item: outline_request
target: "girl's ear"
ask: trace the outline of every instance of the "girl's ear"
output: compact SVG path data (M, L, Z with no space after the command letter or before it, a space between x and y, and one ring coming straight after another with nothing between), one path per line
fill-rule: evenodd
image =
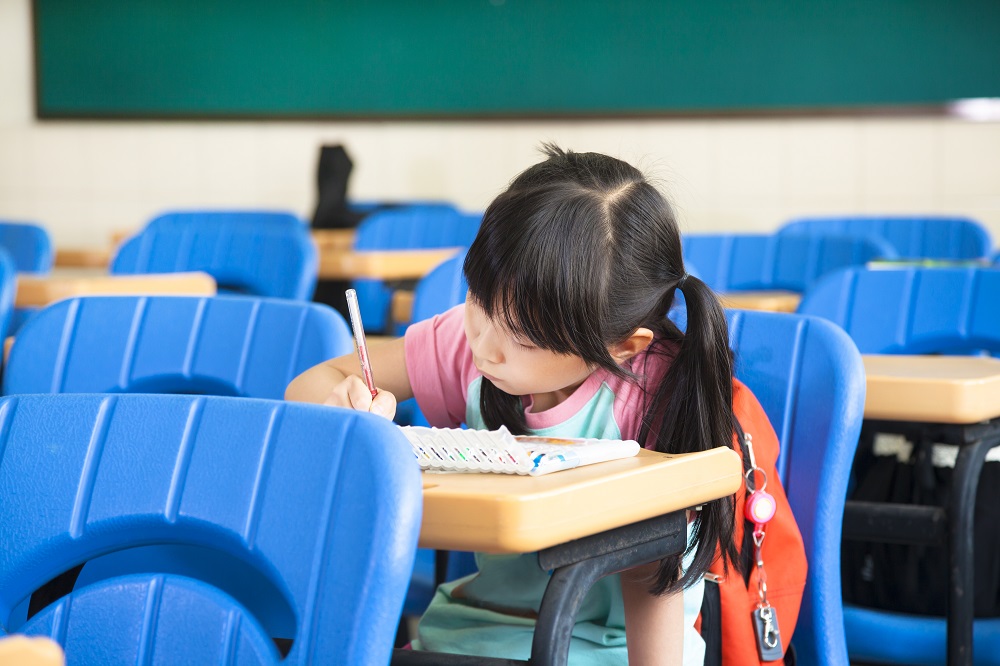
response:
M649 328L640 327L633 332L627 339L609 348L609 352L616 362L621 363L625 361L646 349L651 343L653 339L653 333Z

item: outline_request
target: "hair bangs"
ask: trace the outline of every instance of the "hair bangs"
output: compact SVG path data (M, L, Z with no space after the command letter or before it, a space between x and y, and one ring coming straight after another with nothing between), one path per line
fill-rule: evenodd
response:
M471 296L490 319L514 335L552 352L578 355L589 361L603 365L609 360L602 325L606 312L604 293L610 259L607 252L593 252L594 242L583 237L605 235L604 223L595 212L592 195L575 187L571 197L552 197L551 186L502 194L485 212L481 228L466 257L464 269Z

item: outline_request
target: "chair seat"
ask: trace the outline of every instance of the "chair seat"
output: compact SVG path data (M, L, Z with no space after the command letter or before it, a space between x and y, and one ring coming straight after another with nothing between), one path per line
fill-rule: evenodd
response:
M902 614L844 604L844 620L849 653L853 661L907 664L914 666L935 666L946 663L946 623L944 618ZM1000 618L975 620L973 634L974 647L973 662L976 666L1000 665Z

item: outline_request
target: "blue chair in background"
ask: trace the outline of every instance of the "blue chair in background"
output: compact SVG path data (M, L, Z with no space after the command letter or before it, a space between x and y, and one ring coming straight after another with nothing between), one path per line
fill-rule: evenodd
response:
M957 354L1000 353L1000 270L985 268L925 268L911 267L880 270L846 269L824 277L804 297L799 307L799 312L826 318L846 330L864 354ZM947 626L944 617L901 613L847 604L844 612L851 658L864 661L913 665L945 663ZM976 664L1000 664L1000 619L980 618L973 621L974 659ZM867 451L876 432L864 435Z
M164 296L98 296L67 299L43 308L23 326L12 347L4 375L4 394L104 392L188 393L281 399L288 383L300 373L318 363L353 351L353 337L341 315L328 306L302 301L230 296L202 297Z
M690 262L700 278L717 292L781 290L803 292L821 275L844 266L864 265L871 260L896 257L891 246L877 239L845 236L742 234L685 234L681 240L685 262Z
M0 220L0 249L6 251L16 272L23 272L45 274L50 273L54 260L54 253L50 236L44 227L32 223ZM22 323L34 312L34 308L14 308L11 311L3 310L3 334L18 330Z
M478 231L482 215L462 213L448 204L436 205L427 204L417 207L402 207L377 211L363 220L357 229L354 246L355 250L400 250L456 247L465 248L471 245ZM352 285L357 292L362 318L367 329L374 332L386 331L390 324L391 287L381 280L353 280Z
M5 339L9 333L13 324L15 305L17 272L14 262L7 251L0 247L0 339Z
M939 268L904 267L885 269L848 268L827 275L807 291L799 305L798 312L828 319L847 331L863 353L889 354L977 353L983 350L1000 352L1000 270L989 268Z
M51 239L46 229L39 225L31 223L6 220L0 220L0 248L6 250L19 272L47 273L51 270L54 259L54 254Z
M953 216L890 216L855 215L851 216L824 216L806 217L788 221L779 228L778 234L843 234L881 237L894 247L899 258L915 259L976 260L988 258L993 249L989 232L980 222L969 218Z
M52 637L64 647L69 663L387 664L389 660L419 531L422 503L420 475L405 438L391 423L369 414L302 404L210 396L81 394L16 396L0 399L0 594L0 632ZM83 562L104 560L103 575L57 599L21 625L11 611L38 587ZM153 556L145 566L114 568L115 555L131 553L130 563L141 559L150 544L163 544L188 555L185 566L165 569ZM272 638L291 638L289 653L283 658Z
M318 266L317 251L308 228L300 219L288 213L241 211L193 211L168 213L153 219L135 236L126 241L117 250L108 269L113 274L133 274L202 271L212 275L222 292L302 300L310 300L316 286Z
M735 375L753 391L766 411L782 446L777 469L803 537L809 565L807 584L793 640L798 664L840 666L848 663L841 599L841 540L842 518L852 463L863 417L865 393L865 376L861 356L848 336L835 325L816 317L752 311L727 310L731 346L735 353Z

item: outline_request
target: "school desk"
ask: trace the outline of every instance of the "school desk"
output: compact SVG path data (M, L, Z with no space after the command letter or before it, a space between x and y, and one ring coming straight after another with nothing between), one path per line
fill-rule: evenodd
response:
M54 267L79 268L91 268L107 270L114 250L110 248L56 248L54 262Z
M989 449L1000 444L1000 359L984 357L938 356L864 355L867 383L864 423L861 434L862 444L870 443L876 433L902 434L917 446L938 443L957 445L958 451L949 499L946 507L848 501L845 508L844 538L865 541L946 546L949 553L949 592L947 620L948 665L972 664L974 566L973 553L973 526L976 492L985 457Z
M539 568L553 572L539 609L530 662L396 650L392 661L394 665L435 664L444 666L462 664L566 664L571 634L583 595L600 577L679 552L686 546L686 509L736 492L742 481L742 467L738 455L730 449L719 448L695 454L669 455L643 450L635 457L588 466L536 477L492 474L423 473L424 505L419 545L426 548L507 553L537 553Z
M0 664L7 666L62 666L65 662L65 656L60 645L48 637L19 635L13 634L0 638Z
M22 308L42 307L55 301L78 296L96 295L214 295L217 291L216 282L209 274L201 272L122 275L94 275L80 276L55 274L42 276L31 274L18 274L15 307Z
M801 294L787 291L748 291L744 292L728 292L719 294L724 308L794 313L801 299Z
M339 248L326 248L318 246L319 251L319 278L329 280L373 279L388 281L406 281L417 280L425 275L442 262L458 252L460 248L446 248L370 251Z
M352 228L347 228L343 229L316 229L312 230L312 237L317 246L321 251L325 249L331 249L348 250L353 248L354 241L356 234L356 230Z

